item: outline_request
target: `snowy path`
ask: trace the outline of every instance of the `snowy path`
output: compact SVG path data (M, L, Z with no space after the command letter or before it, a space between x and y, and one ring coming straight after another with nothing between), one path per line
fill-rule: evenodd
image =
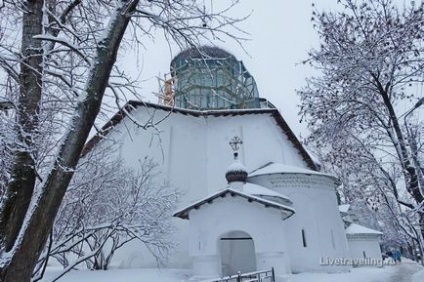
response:
M413 274L423 269L422 268L421 266L414 263L407 262L394 266L391 267L397 270L393 273L389 280L375 280L371 282L411 282Z
M368 268L365 267L361 268L354 268L348 273L336 273L332 274L318 273L304 273L293 275L289 278L289 282L304 282L308 281L321 282L359 282L417 282L412 280L412 275L417 272L424 269L423 267L411 261L407 261L393 266L386 266L382 268L376 268L372 267ZM418 282L424 282L423 280Z

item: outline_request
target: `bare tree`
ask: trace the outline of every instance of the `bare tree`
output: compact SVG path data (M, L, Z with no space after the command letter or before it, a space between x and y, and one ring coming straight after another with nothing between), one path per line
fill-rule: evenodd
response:
M126 94L128 90L137 95L131 79L127 79L114 66L125 32L129 28L136 44L142 43L142 35L152 36L151 30L162 29L167 38L182 46L195 46L201 41L207 40L209 35L218 40L223 36L238 39L231 30L240 19L230 18L227 13L238 1L233 1L228 8L222 11L215 11L200 1L181 1L97 0L93 1L71 0L64 1L50 0L30 0L14 1L2 0L0 4L0 67L6 82L0 84L1 93L6 93L12 104L16 118L9 128L15 142L5 143L13 158L0 208L0 281L28 281L47 240L62 199L70 182L86 139L100 110L106 89L110 89L113 95ZM16 27L22 28L16 33Z
M422 159L422 147L423 121L411 118L422 104L422 93L416 90L422 88L424 64L423 34L424 30L424 5L413 2L408 6L398 8L389 0L358 1L344 0L339 2L343 9L339 12L322 12L317 10L313 11L313 23L320 37L320 47L309 52L309 59L305 62L320 70L320 74L309 78L306 86L298 92L302 102L301 114L305 118L312 133L308 140L326 152L325 161L344 169L345 177L354 176L360 189L351 189L357 192L367 193L370 187L376 185L376 179L381 187L388 189L399 204L418 213L421 234L424 234L424 219L423 168L418 161ZM412 122L411 128L415 128L415 135L408 133L406 125ZM405 113L405 107L401 105L410 105L411 109ZM405 187L408 194L402 193Z
M410 245L414 245L422 248L423 242L419 231L416 227L418 223L415 210L405 209L403 205L398 202L409 198L408 194L400 188L401 194L396 196L398 189L396 186L400 179L402 174L394 164L381 164L363 145L355 144L358 146L341 155L334 153L327 148L322 148L321 150L310 148L318 158L322 160L323 169L337 176L340 181L338 191L341 201L345 203L362 206L365 205L369 208L361 212L361 218L360 223L370 228L383 231L383 244L390 247ZM378 223L368 221L372 218L376 218Z
M0 197L3 196L9 181L10 177L10 170L12 159L12 154L9 149L9 145L13 142L13 132L10 131L10 127L8 125L12 120L13 122L13 117L10 117L7 113L7 109L2 109L4 110L0 110L0 132L3 132L0 136Z
M121 161L110 157L110 149L99 152L92 152L84 158L69 186L54 226L50 243L42 257L42 262L38 269L41 276L49 255L55 258L64 266L64 270L57 279L79 264L85 262L89 269L107 269L116 251L126 244L134 240L143 243L160 264L166 262L168 255L175 245L169 236L174 230L171 223L171 213L180 196L178 190L165 182L161 183L155 178L157 165L150 159L141 160L139 169L135 170L126 168Z

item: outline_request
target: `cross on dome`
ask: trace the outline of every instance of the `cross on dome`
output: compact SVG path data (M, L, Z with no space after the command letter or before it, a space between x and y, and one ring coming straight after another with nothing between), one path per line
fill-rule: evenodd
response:
M243 143L243 142L240 137L236 136L235 136L230 140L229 144L233 150L234 152L234 159L237 160L238 155L238 151Z

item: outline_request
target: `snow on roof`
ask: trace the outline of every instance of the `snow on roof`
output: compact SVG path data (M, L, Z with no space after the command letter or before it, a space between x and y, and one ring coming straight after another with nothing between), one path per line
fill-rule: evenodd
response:
M236 160L227 168L227 172L231 172L235 171L240 172L246 172L247 170L243 164L238 160Z
M357 234L369 234L382 235L383 233L379 231L368 228L354 223L352 223L346 229L346 234L352 234L350 235Z
M335 177L329 174L319 172L311 170L298 167L291 166L279 163L270 163L266 165L265 166L255 170L249 174L249 177L260 176L258 175L277 174L296 174L317 175L329 177L335 179Z
M243 192L248 193L252 195L254 195L266 200L272 201L280 204L292 206L293 202L286 196L269 189L262 186L251 183L246 182L243 186Z
M284 219L286 219L295 213L294 209L291 208L283 204L268 200L240 191L229 188L227 188L216 192L210 195L187 206L180 209L173 214L174 217L179 217L183 219L189 219L189 212L193 209L199 209L203 205L207 203L212 204L214 200L220 197L225 198L227 194L231 194L231 196L238 196L247 199L249 203L256 202L265 206L266 207L271 207L276 209L281 210L284 215Z
M278 197L290 201L290 199L286 196L282 194L276 192L264 187L252 183L246 182L243 187L243 192L253 195L262 196Z
M247 171L243 164L238 160L236 159L227 169L225 176L228 182L229 183L238 182L245 183L248 175Z
M305 149L308 153L312 160L318 167L322 167L322 164L318 157L312 152L305 147Z
M345 204L343 205L339 205L339 211L343 213L347 213L350 207L350 204Z

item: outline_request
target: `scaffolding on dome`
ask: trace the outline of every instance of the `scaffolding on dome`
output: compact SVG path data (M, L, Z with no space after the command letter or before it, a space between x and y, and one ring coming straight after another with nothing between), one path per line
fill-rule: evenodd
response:
M259 96L255 80L240 61L230 54L220 57L202 57L192 56L182 53L174 58L171 64L171 78L162 80L162 84L159 95L160 103L165 105L198 110L240 109L249 108L260 108Z

